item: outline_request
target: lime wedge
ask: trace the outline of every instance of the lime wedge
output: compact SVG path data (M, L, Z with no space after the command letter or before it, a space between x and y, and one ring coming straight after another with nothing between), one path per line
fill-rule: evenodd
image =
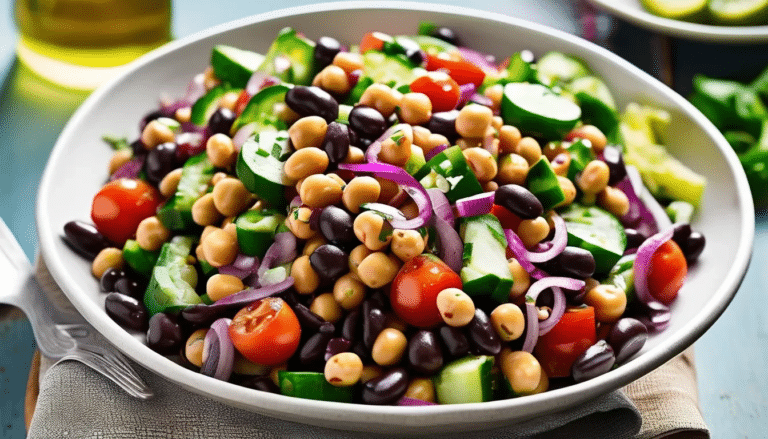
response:
M706 18L707 10L707 0L641 0L643 6L652 14L666 18L680 20L695 22L702 22Z
M768 23L768 0L709 0L709 10L712 18L715 23L727 25L755 25Z

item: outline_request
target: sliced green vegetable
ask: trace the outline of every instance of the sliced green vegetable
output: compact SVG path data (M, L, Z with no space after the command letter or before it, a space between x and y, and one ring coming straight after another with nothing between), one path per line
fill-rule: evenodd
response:
M683 201L672 201L665 209L665 211L673 223L690 223L693 217L695 209L693 205L687 202Z
M482 189L476 177L467 163L459 146L453 146L439 153L427 162L427 166L431 169L431 173L423 177L421 181L424 186L428 188L436 187L446 192L446 196L452 204L458 199L481 193Z
M194 241L192 237L182 236L174 236L171 241L163 244L156 264L152 271L151 279L144 296L144 304L148 312L152 315L160 312L175 313L188 306L201 303L201 299L195 291L197 273L194 267L187 263L187 257L190 253Z
M547 158L543 156L535 163L530 167L526 179L526 186L538 199L546 212L565 200L565 195Z
M490 214L465 218L461 223L460 235L464 244L464 264L460 274L463 285L463 289L469 296L489 296L501 304L509 301L509 296L513 283L513 279L507 263L506 254L507 242L501 225L498 219Z
M510 83L505 85L501 106L501 115L505 124L517 126L525 133L551 140L559 140L578 123L581 117L581 110L579 106L569 99L559 95L550 89L542 85L525 83Z
M198 126L205 126L210 118L219 106L219 101L223 95L233 90L232 87L227 83L223 82L210 90L193 104L191 111L191 116L190 121Z
M374 50L369 50L363 55L364 72L365 76L370 77L375 83L382 83L394 88L404 85L410 84L417 76L414 68L414 64L402 55L390 55Z
M694 22L702 22L707 19L708 14L707 5L709 0L641 0L642 5L651 13L658 16L675 20Z
M274 240L275 231L280 224L285 220L285 216L273 210L250 210L238 216L235 221L237 237L240 251L246 255L262 258Z
M317 372L297 372L281 370L278 374L279 387L282 395L315 400L338 402L353 402L354 394L354 387L336 387L327 382L323 373Z
M626 295L628 304L635 299L634 276L634 262L636 258L636 254L632 254L624 256L618 260L615 266L610 271L605 283L616 287Z
M268 130L282 130L287 129L287 125L283 121L279 119L275 108L277 104L284 103L286 93L290 89L290 85L282 84L277 84L263 89L258 92L251 98L241 114L234 122L231 130L232 134L247 124L255 124L255 132L260 132Z
M596 265L595 274L600 275L606 275L622 256L626 248L627 242L623 226L619 220L611 214L604 210L595 206L584 206L573 204L560 214L565 222L568 235L568 245L579 247L588 251L593 255Z
M147 277L151 276L153 267L154 267L159 257L160 251L148 251L141 248L137 241L129 239L125 242L122 253L124 261L136 272Z
M206 152L189 158L182 168L182 174L175 194L165 205L158 210L157 216L167 229L174 231L191 231L199 228L192 219L191 209L195 201L205 194L208 188L209 182L215 171L215 167L209 161Z
M263 62L256 70L279 78L285 82L297 85L310 85L315 73L314 60L314 51L315 43L298 34L294 29L287 27L280 31L270 47Z
M454 404L480 402L486 402L491 400L493 396L493 375L492 370L495 358L491 356L469 356L454 361L445 366L434 379L435 388L438 404Z
M708 3L709 14L715 24L734 26L757 25L765 24L768 20L768 0L709 0Z
M616 105L614 99L605 83L600 79L594 76L587 76L576 79L566 87L569 92L573 93L579 103L582 114L582 122L596 126L605 133L609 133L616 130L619 122L619 117Z
M255 194L273 209L281 209L286 205L285 192L285 187L292 184L285 174L283 168L285 162L289 156L288 135L287 131L266 131L258 133L244 143L238 158L236 169L237 176L249 191Z
M253 73L263 62L265 58L264 55L230 46L224 45L218 45L213 47L210 63L216 77L224 82L227 82L237 88L244 88Z
M582 171L590 161L594 160L595 156L593 149L588 143L581 139L576 140L565 148L570 154L571 161L568 170L567 177L573 181L576 175Z
M566 55L560 52L553 51L545 54L536 62L536 77L539 83L547 87L562 86L569 83L578 78L592 74L590 70L584 62L572 56Z

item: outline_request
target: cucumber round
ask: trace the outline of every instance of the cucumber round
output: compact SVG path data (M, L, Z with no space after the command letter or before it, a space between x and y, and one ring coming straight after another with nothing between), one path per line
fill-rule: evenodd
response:
M582 248L592 253L596 263L596 274L606 275L622 256L627 245L627 241L623 226L619 220L607 211L594 206L583 206L574 204L560 214L565 222L568 235L568 245Z
M648 12L661 17L678 20L694 22L702 22L706 19L707 11L707 0L641 0L641 2Z
M714 22L719 24L739 26L740 25L759 25L768 23L768 0L710 0L708 4L710 14Z
M559 140L576 125L581 116L581 108L572 101L555 93L550 89L542 85L525 83L510 83L505 85L501 107L501 114L505 124L516 126L530 134L552 140Z

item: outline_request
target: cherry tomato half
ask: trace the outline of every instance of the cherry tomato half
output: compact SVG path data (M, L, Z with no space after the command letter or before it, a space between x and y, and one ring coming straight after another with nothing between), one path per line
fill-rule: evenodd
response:
M234 107L234 112L237 116L241 115L245 108L249 102L252 96L248 92L247 90L242 90L238 97Z
M683 253L678 244L671 240L669 240L658 248L652 257L648 273L648 288L651 295L661 302L668 305L676 298L678 293L684 282L687 274L687 263Z
M580 355L596 342L596 330L594 308L588 306L581 308L568 308L561 319L549 332L539 338L535 348L534 353L549 378L560 377L568 377L573 363Z
M497 217L504 229L511 229L517 233L517 230L522 220L521 218L514 214L504 207L499 205L494 204L491 211L491 214ZM514 257L514 254L509 246L506 250L506 256L508 259Z
M118 246L122 246L126 240L134 235L140 222L145 218L155 215L156 210L162 199L157 189L142 180L122 178L108 183L95 195L92 204L91 217L96 227L101 234Z
M284 363L294 354L299 344L301 332L299 321L290 306L280 298L270 297L257 301L239 311L232 320L229 329L229 335L236 349L246 358L255 363L272 366Z
M410 84L410 90L415 93L422 93L428 96L432 104L432 108L433 112L440 112L449 111L455 108L458 103L460 96L459 84L446 73L442 71L435 71L419 77Z
M465 60L458 60L450 58L448 54L431 55L427 54L426 70L430 71L441 70L447 71L448 75L456 81L460 85L472 83L476 87L480 87L485 77L485 72L479 67Z
M391 38L387 35L380 32L367 32L363 37L360 44L358 49L360 53L364 53L370 50L384 51L384 47L385 41L390 40L391 42Z
M409 324L424 328L435 326L442 322L442 318L437 307L436 298L441 291L448 288L462 288L461 278L445 263L433 255L424 254L416 257L403 265L391 285L390 299L394 312Z

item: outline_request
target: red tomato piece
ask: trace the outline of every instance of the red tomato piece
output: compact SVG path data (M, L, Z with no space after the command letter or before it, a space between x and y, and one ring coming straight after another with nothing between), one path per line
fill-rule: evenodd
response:
M229 335L236 349L246 358L254 363L273 366L281 364L288 360L298 348L301 332L299 321L290 306L280 298L270 297L257 301L239 311L232 320L229 329Z
M432 104L432 108L433 112L440 112L449 111L455 108L458 103L460 96L460 91L458 83L446 73L441 71L429 72L427 74L416 79L410 84L410 91L417 93L422 93L428 96Z
M571 366L578 357L596 342L596 330L594 308L588 306L581 308L568 308L559 322L546 334L539 338L534 350L534 354L549 378L562 377L567 377L571 375Z
M250 100L252 96L245 90L242 90L238 97L234 108L234 112L237 116L241 115Z
M485 77L485 72L479 67L465 60L458 60L450 58L446 53L435 55L431 55L427 54L426 70L430 71L443 70L460 85L472 83L477 88L482 84Z
M359 49L359 53L364 53L371 50L383 51L384 47L385 41L392 39L385 34L378 32L367 32L363 37L360 44Z
M116 245L121 246L134 235L140 222L146 218L154 215L162 199L160 193L152 186L142 180L122 178L108 183L95 195L92 204L91 217L98 231Z
M408 323L415 326L424 328L433 327L442 322L442 318L437 307L436 298L441 291L448 288L462 288L461 278L446 264L434 255L425 254L416 257L403 265L391 285L390 296L392 307L396 314Z
M651 295L661 302L668 305L675 299L687 276L687 263L683 253L679 246L673 240L669 240L658 248L652 257L650 266L648 272L648 288Z

